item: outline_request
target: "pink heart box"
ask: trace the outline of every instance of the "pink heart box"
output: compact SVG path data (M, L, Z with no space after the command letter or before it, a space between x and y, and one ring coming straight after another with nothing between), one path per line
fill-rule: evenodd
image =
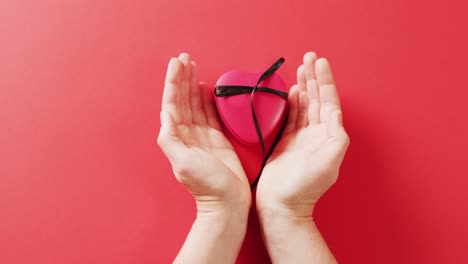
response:
M226 127L237 140L245 144L258 144L259 140L253 120L250 102L251 94L241 94L224 97L215 97L215 99L218 111ZM253 102L258 122L264 139L266 140L273 134L278 134L283 120L287 112L288 102L283 98L275 94L262 91L256 91L254 95ZM253 87L262 74L262 72L258 73L250 73L239 71L231 71L222 75L217 81L216 86L248 86ZM286 85L279 75L274 73L257 86L269 88L287 93Z

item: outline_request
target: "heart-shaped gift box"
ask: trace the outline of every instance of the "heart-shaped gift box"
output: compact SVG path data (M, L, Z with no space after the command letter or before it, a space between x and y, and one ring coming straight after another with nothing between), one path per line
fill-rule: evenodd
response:
M240 71L229 71L222 75L217 81L215 91L215 100L219 114L225 126L234 137L240 142L246 145L253 145L260 144L262 149L265 163L280 137L286 121L288 111L287 90L285 83L275 72L285 60L281 58L266 71L258 73L251 73ZM275 138L273 143L269 150L265 149L264 143L273 137ZM255 185L261 173L261 171L253 182L252 187Z

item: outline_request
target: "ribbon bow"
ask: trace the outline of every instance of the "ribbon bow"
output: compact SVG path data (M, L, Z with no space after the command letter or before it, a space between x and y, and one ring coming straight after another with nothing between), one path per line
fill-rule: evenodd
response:
M252 117L255 127L257 135L259 139L262 151L264 158L261 168L256 178L250 187L254 189L259 180L259 179L266 164L273 151L280 139L286 125L288 113L286 113L286 117L283 122L278 134L274 140L270 149L266 153L264 140L258 120L253 101L256 92L266 92L277 95L286 100L288 99L288 94L285 92L266 87L258 87L258 85L269 77L277 70L281 67L285 60L284 58L280 58L261 75L254 86L240 86L236 85L232 86L215 86L215 96L219 97L223 97L239 95L244 94L251 94L250 98L250 102Z

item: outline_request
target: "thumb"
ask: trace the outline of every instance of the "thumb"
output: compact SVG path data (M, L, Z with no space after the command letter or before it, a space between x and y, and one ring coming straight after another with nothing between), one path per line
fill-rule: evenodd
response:
M332 112L328 118L327 123L328 137L330 141L328 149L331 153L330 154L335 156L338 162L341 162L344 156L349 144L349 137L345 130L343 126L342 114L341 110L336 110Z
M173 160L178 156L176 155L182 151L186 150L186 146L180 139L177 134L177 132L174 119L170 113L163 110L160 114L161 125L160 130L157 141L158 144L169 160Z

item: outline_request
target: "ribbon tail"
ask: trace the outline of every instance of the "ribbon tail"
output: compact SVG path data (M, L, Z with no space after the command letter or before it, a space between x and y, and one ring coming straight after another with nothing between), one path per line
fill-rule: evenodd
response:
M283 121L282 125L278 134L274 140L271 147L270 148L262 163L261 169L260 170L257 176L250 186L251 190L255 190L254 189L258 183L259 180L265 166L274 150L279 142L286 127L289 115L289 108L288 106L286 113L286 115Z

